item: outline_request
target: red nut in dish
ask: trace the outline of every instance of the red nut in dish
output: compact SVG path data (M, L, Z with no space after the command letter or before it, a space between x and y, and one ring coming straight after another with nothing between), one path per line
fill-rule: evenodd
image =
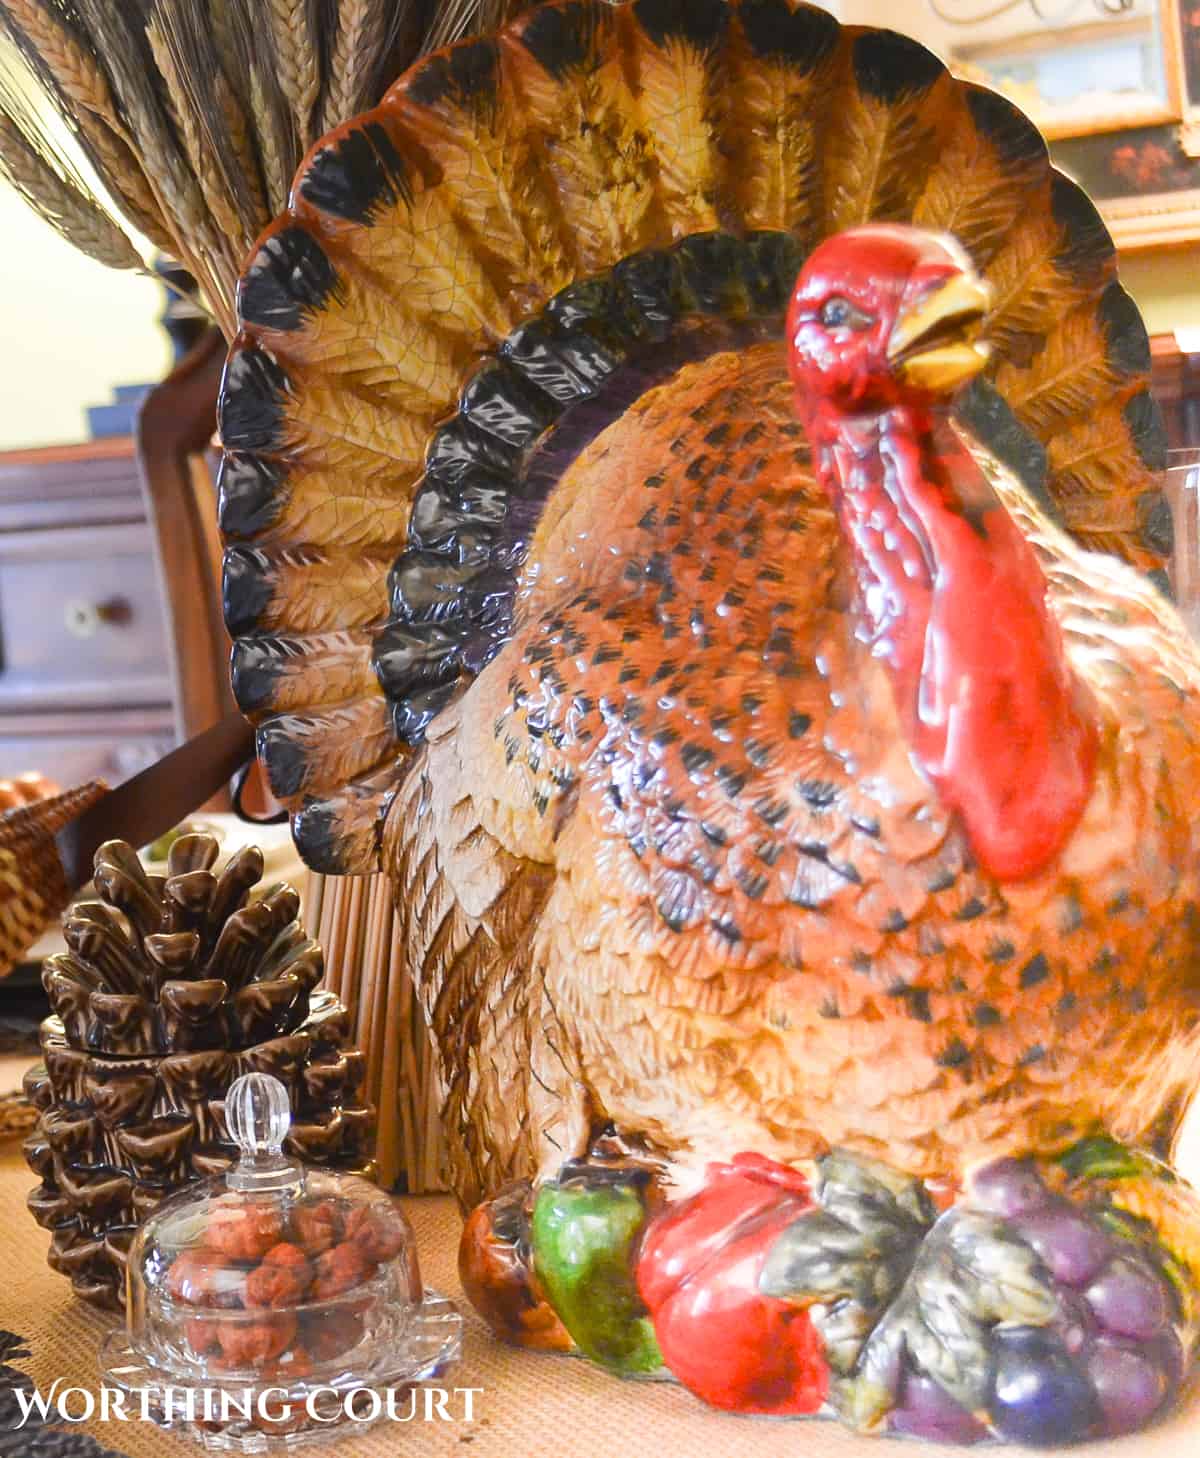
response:
M214 1298L220 1293L221 1283L219 1278L228 1265L227 1260L215 1249L197 1248L182 1252L171 1264L166 1275L166 1289L171 1298L190 1305L204 1307L218 1304Z
M185 1321L185 1336L194 1353L198 1356L203 1356L218 1347L218 1319L197 1317Z
M309 1318L305 1323L304 1336L309 1349L317 1361L329 1361L354 1348L362 1338L364 1331L363 1317L352 1312L333 1311Z
M316 1257L329 1249L340 1239L342 1222L337 1204L331 1200L324 1200L314 1205L298 1206L291 1214L291 1224L295 1239L309 1256Z
M261 1265L249 1273L246 1280L246 1305L251 1308L264 1307L280 1309L298 1304L302 1299L311 1277L311 1269L307 1260L296 1247L281 1246L272 1248ZM287 1253L294 1252L299 1258L298 1264L288 1256L272 1261L271 1256L280 1251Z
M219 1323L219 1338L222 1356L221 1365L231 1368L259 1367L282 1356L294 1339L297 1331L297 1320L295 1315L280 1313L252 1322L238 1321L228 1318Z
M352 1211L346 1223L346 1239L357 1244L368 1261L376 1264L388 1261L396 1257L405 1246L405 1234L399 1219L389 1205L380 1204L359 1207Z
M282 1216L277 1210L265 1205L232 1207L218 1205L211 1213L208 1229L208 1238L211 1245L229 1258L247 1261L257 1261L270 1249L281 1241L283 1236Z
M289 1242L281 1242L266 1253L263 1258L263 1265L273 1265L289 1269L298 1279L302 1278L305 1285L311 1280L314 1268L313 1263L299 1246Z
M374 1268L357 1243L346 1240L319 1257L316 1264L317 1272L311 1294L313 1299L320 1300L336 1296L352 1289L374 1273Z

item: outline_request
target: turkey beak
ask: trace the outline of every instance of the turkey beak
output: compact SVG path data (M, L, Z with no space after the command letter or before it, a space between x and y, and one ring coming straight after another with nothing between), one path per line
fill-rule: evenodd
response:
M991 351L979 337L991 300L990 285L972 273L955 274L902 310L891 332L886 354L900 382L935 395L948 395L985 368Z

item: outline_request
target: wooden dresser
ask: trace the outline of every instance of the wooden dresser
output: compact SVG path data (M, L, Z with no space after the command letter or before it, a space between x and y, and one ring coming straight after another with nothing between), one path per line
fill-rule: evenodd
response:
M178 728L164 602L152 533L143 501L133 440L119 437L78 445L0 454L0 777L35 769L66 785L97 777L115 785L155 760L177 743Z

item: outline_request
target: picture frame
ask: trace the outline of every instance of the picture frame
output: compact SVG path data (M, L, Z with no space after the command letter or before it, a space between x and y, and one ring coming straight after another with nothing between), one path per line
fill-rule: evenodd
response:
M979 17L980 34L969 33L965 16L954 21L969 36L950 50L954 70L1003 92L1030 115L1050 141L1180 123L1187 108L1187 83L1184 71L1184 29L1187 0L1098 0L1094 7L1076 0L1054 17L1034 13L1034 0L1028 0L1029 10L1018 3ZM925 0L937 16L951 16L946 0ZM1140 92L1129 84L1139 68L1147 84ZM1003 18L1008 28L996 31Z
M1049 140L1055 163L1084 187L1096 202L1119 248L1126 252L1185 246L1200 241L1200 0L1158 0L1159 51L1163 69L1162 94L1131 97L1129 102L1091 110L1069 109L1055 116L1052 109L1031 107L1031 114ZM1064 31L1047 27L1042 35L1030 33L1012 41L961 47L956 54L973 70L986 70L987 55L1061 45ZM1127 23L1118 18L1074 25L1069 32L1080 46ZM1146 16L1132 16L1128 24L1144 28Z

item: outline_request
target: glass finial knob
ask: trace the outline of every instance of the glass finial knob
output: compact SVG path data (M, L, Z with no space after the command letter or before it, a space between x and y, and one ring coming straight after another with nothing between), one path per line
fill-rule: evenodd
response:
M282 1156L282 1148L291 1124L290 1100L285 1086L273 1076L256 1072L239 1077L230 1087L225 1100L225 1119L229 1134L239 1147L242 1162L230 1174L230 1184L236 1187L245 1187L249 1184L260 1185L274 1172L298 1172L298 1167Z

